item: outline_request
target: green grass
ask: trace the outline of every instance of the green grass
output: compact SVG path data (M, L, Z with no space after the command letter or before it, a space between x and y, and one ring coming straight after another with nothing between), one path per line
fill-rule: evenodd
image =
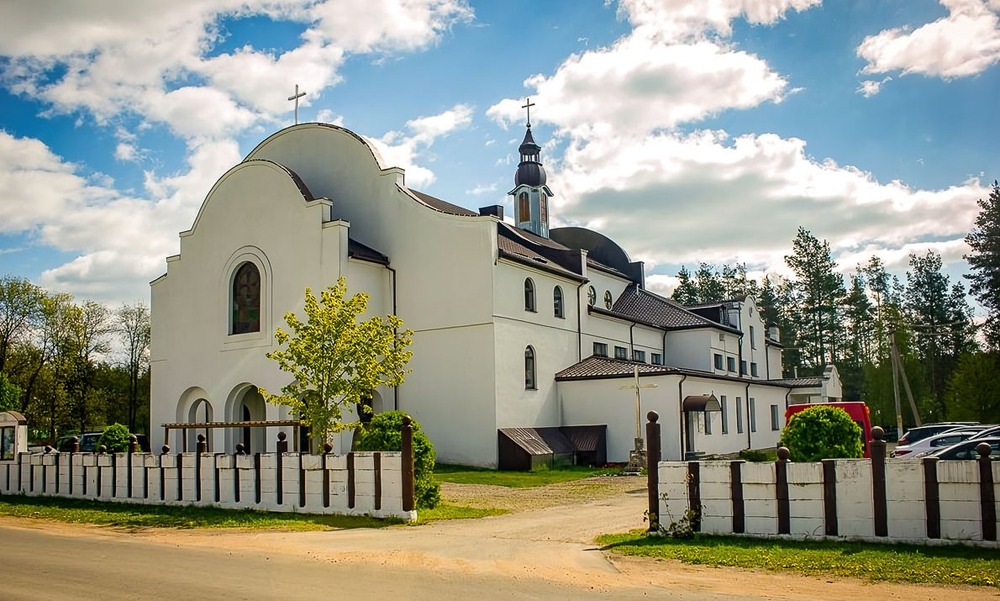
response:
M614 473L610 469L582 467L577 466L548 470L540 470L531 472L513 471L506 471L442 464L437 464L434 469L434 477L439 482L447 482L465 484L477 484L494 485L515 488L527 488L577 480L592 476Z
M462 519L474 519L505 514L509 512L507 510L498 508L477 508L451 505L444 503L439 503L434 509L418 509L418 520L413 524L420 525L441 520Z
M235 528L258 529L312 530L362 528L380 528L404 523L398 519L382 519L360 516L315 515L292 513L275 513L250 510L232 510L208 507L129 504L48 497L0 496L0 515L44 519L64 522L103 525L128 528Z
M865 580L948 585L964 585L1000 587L1000 555L994 550L954 545L942 546L924 546L832 541L802 541L699 535L689 540L649 537L637 531L626 534L602 535L597 541L607 550L620 554L678 560L686 563L791 572L820 577L851 577Z

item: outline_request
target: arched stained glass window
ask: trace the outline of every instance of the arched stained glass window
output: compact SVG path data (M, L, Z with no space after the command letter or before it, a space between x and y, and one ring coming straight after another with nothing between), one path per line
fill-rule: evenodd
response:
M536 389L536 379L535 356L534 350L531 346L527 346L524 353L525 369L525 389L530 390Z
M564 318L563 299L563 294L560 286L556 286L553 291L553 304L554 316L558 318Z
M231 321L231 334L240 334L260 331L261 284L260 273L256 265L250 262L244 262L237 270L233 279L231 301L232 314Z

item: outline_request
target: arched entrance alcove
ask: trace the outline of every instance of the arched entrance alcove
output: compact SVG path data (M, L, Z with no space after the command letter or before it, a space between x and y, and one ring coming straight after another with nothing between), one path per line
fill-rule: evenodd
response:
M208 394L205 390L199 387L191 387L182 394L177 404L176 423L205 423L213 420L214 410ZM178 451L184 449L186 439L186 448L192 451L196 449L197 435L204 434L211 450L213 438L213 433L211 429L198 430L194 429L180 431L176 440L166 440L165 444L177 446Z
M230 397L229 410L227 421L239 422L254 421L262 421L267 419L266 410L266 402L256 386L248 383L235 388ZM228 445L229 449L234 451L237 444L243 444L245 452L249 454L266 451L266 428L258 428L244 427L230 430Z

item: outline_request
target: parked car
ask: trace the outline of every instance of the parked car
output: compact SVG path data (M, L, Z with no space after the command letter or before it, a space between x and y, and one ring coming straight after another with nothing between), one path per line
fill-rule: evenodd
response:
M976 448L980 443L986 443L990 445L991 449L990 457L992 461L1000 461L1000 437L993 437L969 439L948 447L934 451L923 457L935 457L941 460L971 460L979 458L979 454Z
M970 438L977 432L976 430L956 429L924 438L910 445L898 446L890 453L890 457L895 457L897 458L906 456L908 458L924 455L934 450L947 447Z
M978 432L970 438L982 438L989 437L1000 436L1000 425L990 425L982 430Z
M935 423L918 426L908 429L898 441L898 446L907 446L928 437L961 427L975 425L973 422L947 422L943 423Z
M97 443L103 432L88 432L64 437L59 440L56 447L58 451L63 452L71 451L72 439L74 437L79 438L80 452L96 452Z

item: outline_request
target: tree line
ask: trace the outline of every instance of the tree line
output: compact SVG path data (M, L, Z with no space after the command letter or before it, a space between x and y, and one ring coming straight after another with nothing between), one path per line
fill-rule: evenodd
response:
M94 301L76 302L71 294L50 293L22 277L0 276L0 410L17 410L28 419L34 439L54 441L60 436L100 429L112 423L126 424L130 432L147 432L149 417L149 374L150 310L144 303L126 304L115 310Z
M786 378L819 375L829 362L837 366L843 382L845 400L865 400L872 412L873 422L888 426L895 423L892 353L895 347L923 421L966 420L1000 423L1000 205L1000 187L995 180L988 198L979 200L979 214L965 240L971 250L965 257L971 269L960 280L954 283L944 271L942 257L934 251L911 255L904 278L890 274L877 256L843 275L832 257L829 243L800 227L785 261L793 276L787 278L769 274L758 280L748 278L746 265L718 266L703 263L693 272L682 266L672 299L689 306L749 295L757 299L766 323L780 328ZM969 302L970 293L987 313L977 324ZM912 426L916 420L904 409L904 423Z

